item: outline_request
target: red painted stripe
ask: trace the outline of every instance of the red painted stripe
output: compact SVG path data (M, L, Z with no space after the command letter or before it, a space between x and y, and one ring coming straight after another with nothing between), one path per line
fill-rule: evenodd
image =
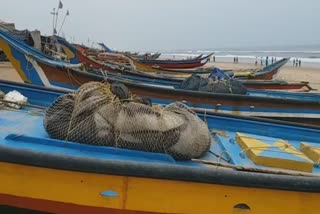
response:
M107 208L86 206L79 205L67 203L53 201L41 199L37 199L8 195L4 194L0 194L0 204L14 207L34 210L38 211L54 213L59 214L68 214L75 213L79 214L83 213L94 214L147 214L159 214L161 213L149 212L138 211L128 210L123 210Z

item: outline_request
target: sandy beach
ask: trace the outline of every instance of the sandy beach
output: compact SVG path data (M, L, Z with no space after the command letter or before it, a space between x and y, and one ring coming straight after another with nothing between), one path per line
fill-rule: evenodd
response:
M298 67L294 67L287 64L286 66L282 67L276 78L277 79L284 80L292 82L305 81L310 83L310 86L320 91L320 69L310 68ZM8 80L13 81L22 82L22 81L15 69L12 66L10 62L0 62L0 79ZM256 68L260 68L260 64L259 67L249 63L237 63L239 64L231 63L219 62L213 63L211 62L206 65L210 66L214 65L222 69L237 69Z
M5 80L7 80L19 82L23 82L18 73L13 67L10 62L0 62L0 79Z

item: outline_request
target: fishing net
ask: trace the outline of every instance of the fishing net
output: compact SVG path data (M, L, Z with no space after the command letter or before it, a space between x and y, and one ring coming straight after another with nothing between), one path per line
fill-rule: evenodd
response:
M230 79L214 80L202 77L198 75L192 75L192 76L185 79L180 85L180 89L198 91L206 92L219 93L243 94L247 94L247 90L245 86L239 81L234 79Z
M13 31L8 31L7 33L16 38L22 41L31 46L35 45L34 44L34 42L30 33L30 31L26 30L11 30Z
M0 90L0 100L1 100L4 98L5 94L5 93ZM4 103L3 103L0 101L0 108L4 107Z
M8 60L4 52L0 50L0 62L4 61L8 61Z
M103 146L111 146L121 148L152 152L165 153L171 155L176 159L189 159L199 157L209 150L210 144L210 135L206 124L190 109L182 103L173 103L164 107L159 105L151 106L148 100L132 95L125 86L118 84L106 84L95 82L91 82L81 86L78 90L73 93L61 96L48 109L44 118L44 126L49 135L53 138L87 144Z

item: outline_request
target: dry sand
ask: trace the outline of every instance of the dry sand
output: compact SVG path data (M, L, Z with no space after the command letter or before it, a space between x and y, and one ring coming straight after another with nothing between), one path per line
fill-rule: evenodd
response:
M276 78L276 79L285 80L293 82L302 81L306 81L310 83L311 87L320 90L320 69L310 68L305 68L303 67L299 68L290 66L288 63L286 66L282 67ZM0 79L10 80L12 81L23 82L16 71L9 62L0 62ZM214 65L222 69L235 69L256 68L260 68L260 65L256 66L252 64L246 63L237 63L239 64L231 63L211 63L206 66Z
M0 79L5 80L7 80L19 82L23 82L22 80L15 69L13 67L10 62L0 62Z

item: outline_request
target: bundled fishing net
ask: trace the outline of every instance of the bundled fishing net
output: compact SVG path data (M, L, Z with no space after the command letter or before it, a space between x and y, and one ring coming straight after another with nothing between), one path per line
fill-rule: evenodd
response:
M152 152L168 153L177 159L189 159L198 157L207 152L210 146L210 136L209 131L206 125L195 113L182 103L174 103L164 107L160 106L152 106L144 99L134 96L128 92L127 88L119 84L104 84L96 82L91 82L82 86L73 93L61 96L48 109L44 118L44 126L49 135L54 138L86 144L108 146Z
M8 61L8 60L4 52L0 50L0 62L4 61Z
M227 79L215 80L207 78L202 77L198 75L191 75L193 76L189 77L183 81L180 85L180 89L198 91L206 92L221 93L242 94L246 94L247 90L245 86L239 81L234 79Z

